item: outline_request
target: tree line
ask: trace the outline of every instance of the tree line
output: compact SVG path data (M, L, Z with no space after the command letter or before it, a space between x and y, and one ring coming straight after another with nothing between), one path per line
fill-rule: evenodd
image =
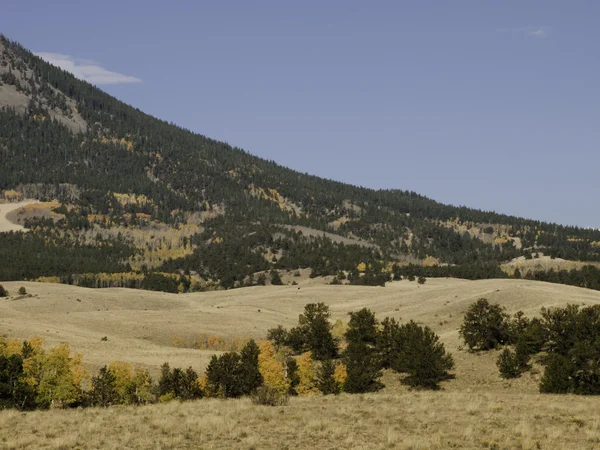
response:
M583 307L571 304L565 307L547 308L541 309L539 318L529 318L519 311L512 317L507 314L504 308L497 304L491 304L484 297L469 307L459 333L471 351L488 351L492 349L502 349L497 361L500 374L503 378L516 378L532 368L534 360L545 368L538 388L542 393L596 395L600 394L600 317L600 305Z

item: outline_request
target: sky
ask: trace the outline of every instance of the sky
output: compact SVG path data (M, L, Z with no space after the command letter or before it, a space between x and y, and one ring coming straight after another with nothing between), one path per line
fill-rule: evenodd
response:
M600 2L594 1L322 1L111 1L32 0L6 3L0 16L0 33L142 111L300 171L366 187L415 191L439 201L559 223L600 228L600 53Z

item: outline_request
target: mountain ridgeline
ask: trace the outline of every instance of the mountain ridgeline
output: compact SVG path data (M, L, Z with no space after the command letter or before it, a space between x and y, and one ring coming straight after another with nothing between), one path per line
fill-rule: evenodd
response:
M499 268L513 259L539 254L564 260L600 262L600 231L552 224L468 208L445 205L410 191L367 189L300 173L231 146L149 116L45 61L2 36L0 42L0 201L40 200L36 209L19 211L17 218L30 232L0 233L0 280L45 279L96 287L119 286L177 291L281 282L279 272L310 268L312 276L335 276L338 282L381 284L391 279L424 271L429 275L481 278L514 275Z

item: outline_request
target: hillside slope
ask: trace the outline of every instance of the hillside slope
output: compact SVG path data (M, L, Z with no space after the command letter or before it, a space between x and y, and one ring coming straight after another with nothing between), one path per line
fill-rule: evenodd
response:
M497 276L499 264L543 250L545 254L570 260L600 261L600 232L442 204L410 191L366 189L300 173L248 154L240 149L155 119L36 57L4 36L0 42L0 122L0 199L11 201L30 199L59 202L40 216L30 215L23 223L35 232L20 236L0 235L0 257L12 263L0 267L0 279L29 279L52 276L81 285L145 287L166 290L188 290L196 282L199 288L209 288L211 283L227 288L256 283L250 275L271 269L284 270L310 266L316 276L352 272L361 261L376 275L395 261L480 268L463 272L473 278ZM144 274L151 270L174 275L143 282ZM82 275L99 273L120 275L96 277ZM345 238L337 242L324 232ZM25 248L31 253L19 259ZM295 230L312 230L306 235Z
M97 368L114 360L122 360L147 367L156 375L164 361L180 367L192 366L201 373L215 351L176 347L176 339L192 342L201 335L228 338L265 338L268 329L280 324L286 327L294 326L306 303L323 302L329 305L333 320L349 321L346 313L368 307L381 319L387 316L405 321L412 320L428 325L437 333L456 360L456 379L443 384L448 391L506 391L506 383L500 378L495 364L496 352L473 354L462 350L458 330L467 307L481 297L504 305L510 314L522 309L528 317L536 315L542 307L564 306L568 303L593 305L600 304L600 292L579 288L526 280L483 280L475 281L439 278L430 280L424 285L408 282L394 283L385 288L318 285L307 281L297 286L257 287L226 291L196 293L180 295L144 292L130 289L109 289L97 290L56 284L12 282L3 284L14 295L22 284L32 297L13 295L9 300L0 300L0 328L9 336L24 339L34 336L43 337L48 344L69 343L74 350L85 355L84 361ZM537 393L538 375L529 373L512 383L514 390Z

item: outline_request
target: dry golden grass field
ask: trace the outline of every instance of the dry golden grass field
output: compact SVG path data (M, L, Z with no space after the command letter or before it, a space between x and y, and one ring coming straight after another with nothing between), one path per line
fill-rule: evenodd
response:
M213 351L178 348L172 344L176 336L190 340L201 333L220 336L264 338L268 329L276 325L293 326L306 303L322 301L330 306L333 318L347 320L347 313L367 306L380 318L387 316L416 321L433 327L456 360L455 379L444 383L440 392L411 392L391 373L384 374L385 389L379 393L360 396L293 398L287 407L257 407L248 400L202 400L197 402L100 409L0 413L0 446L7 448L421 448L511 448L572 449L600 448L600 400L593 398L541 395L537 391L539 368L512 382L500 379L495 362L498 353L472 354L462 349L457 332L466 308L481 296L505 306L510 313L522 310L531 317L543 306L600 303L600 292L567 286L523 280L488 280L428 279L425 285L404 281L392 283L385 287L332 286L300 281L298 286L273 286L180 295L122 289L94 290L57 284L4 282L12 297L0 300L0 333L19 338L42 336L49 345L67 342L94 369L117 359L146 367L156 376L160 364L167 361L173 366L192 367L202 373ZM27 287L28 296L16 296L19 286Z

